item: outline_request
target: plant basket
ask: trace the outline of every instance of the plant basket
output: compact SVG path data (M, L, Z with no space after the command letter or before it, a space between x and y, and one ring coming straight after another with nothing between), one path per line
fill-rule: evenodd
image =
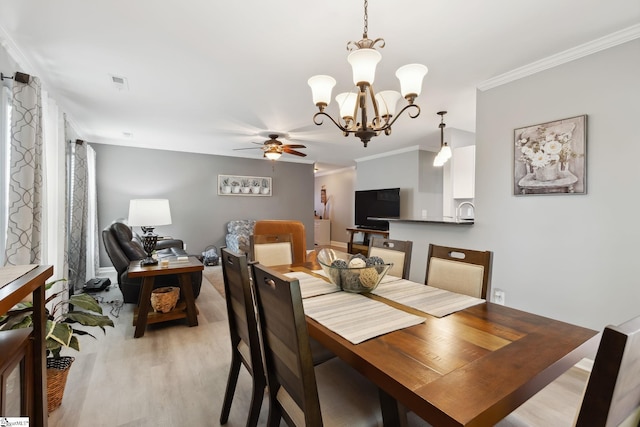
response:
M157 312L167 313L171 311L176 305L179 298L180 291L180 287L162 287L153 290L151 296L151 305L153 309Z
M47 374L47 393L48 413L50 413L61 405L63 397L69 370L75 358L67 356L59 358L46 358Z

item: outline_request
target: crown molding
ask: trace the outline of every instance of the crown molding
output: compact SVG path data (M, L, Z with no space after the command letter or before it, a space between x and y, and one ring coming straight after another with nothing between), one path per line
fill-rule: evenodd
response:
M342 173L355 170L355 166L351 166L342 168L337 169L333 169L324 171L319 171L314 173L314 177L318 177L330 175L335 174Z
M477 87L480 91L485 91L537 73L595 53L627 42L635 39L640 38L640 24L635 25L583 44L513 70L480 83Z

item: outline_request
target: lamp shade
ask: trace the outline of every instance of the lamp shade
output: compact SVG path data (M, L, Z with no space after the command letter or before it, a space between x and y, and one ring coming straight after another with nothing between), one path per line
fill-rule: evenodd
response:
M443 147L441 148L441 152L444 162L445 162L451 158L452 156L452 151L450 147L448 146L446 142L445 142Z
M379 114L382 116L391 116L395 115L397 104L401 96L399 92L391 90L383 91L376 94L375 98L378 105Z
M421 92L423 78L428 73L428 68L421 64L408 64L401 67L396 71L396 76L400 81L402 96L406 98L409 94L415 97L419 96Z
M337 95L335 98L340 110L340 115L343 119L348 117L353 119L353 117L357 100L357 94L352 92L345 92Z
M351 64L353 73L353 82L357 85L360 83L365 82L372 86L374 82L377 63L381 60L381 54L374 49L363 48L354 51L348 55L348 62Z
M130 202L128 220L128 224L131 226L152 226L167 225L171 224L171 220L170 207L168 199L132 199Z
M322 104L329 105L331 100L331 93L333 88L336 84L336 80L330 76L326 75L317 75L308 79L308 84L311 88L312 92L313 101L315 105Z

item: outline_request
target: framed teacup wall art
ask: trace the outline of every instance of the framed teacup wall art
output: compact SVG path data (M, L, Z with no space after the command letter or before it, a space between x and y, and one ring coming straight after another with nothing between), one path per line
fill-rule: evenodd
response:
M272 196L272 178L270 177L244 176L232 175L218 175L218 195L249 196Z
M545 194L586 194L586 129L587 115L574 117L515 129L514 134L514 160L513 187L514 195Z

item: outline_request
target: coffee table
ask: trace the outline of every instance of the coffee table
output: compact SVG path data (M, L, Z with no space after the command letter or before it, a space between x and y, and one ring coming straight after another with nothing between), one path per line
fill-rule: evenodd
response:
M186 318L189 326L198 326L197 314L190 273L203 270L204 266L196 257L190 256L186 261L179 261L175 258L169 258L169 267L163 267L159 264L150 266L142 266L139 261L132 261L128 268L128 276L132 278L142 277L142 284L138 306L134 311L133 324L135 328L134 338L142 337L148 324ZM151 294L154 286L155 276L174 274L178 276L181 293L180 299L174 309L166 313L162 313L151 311Z

